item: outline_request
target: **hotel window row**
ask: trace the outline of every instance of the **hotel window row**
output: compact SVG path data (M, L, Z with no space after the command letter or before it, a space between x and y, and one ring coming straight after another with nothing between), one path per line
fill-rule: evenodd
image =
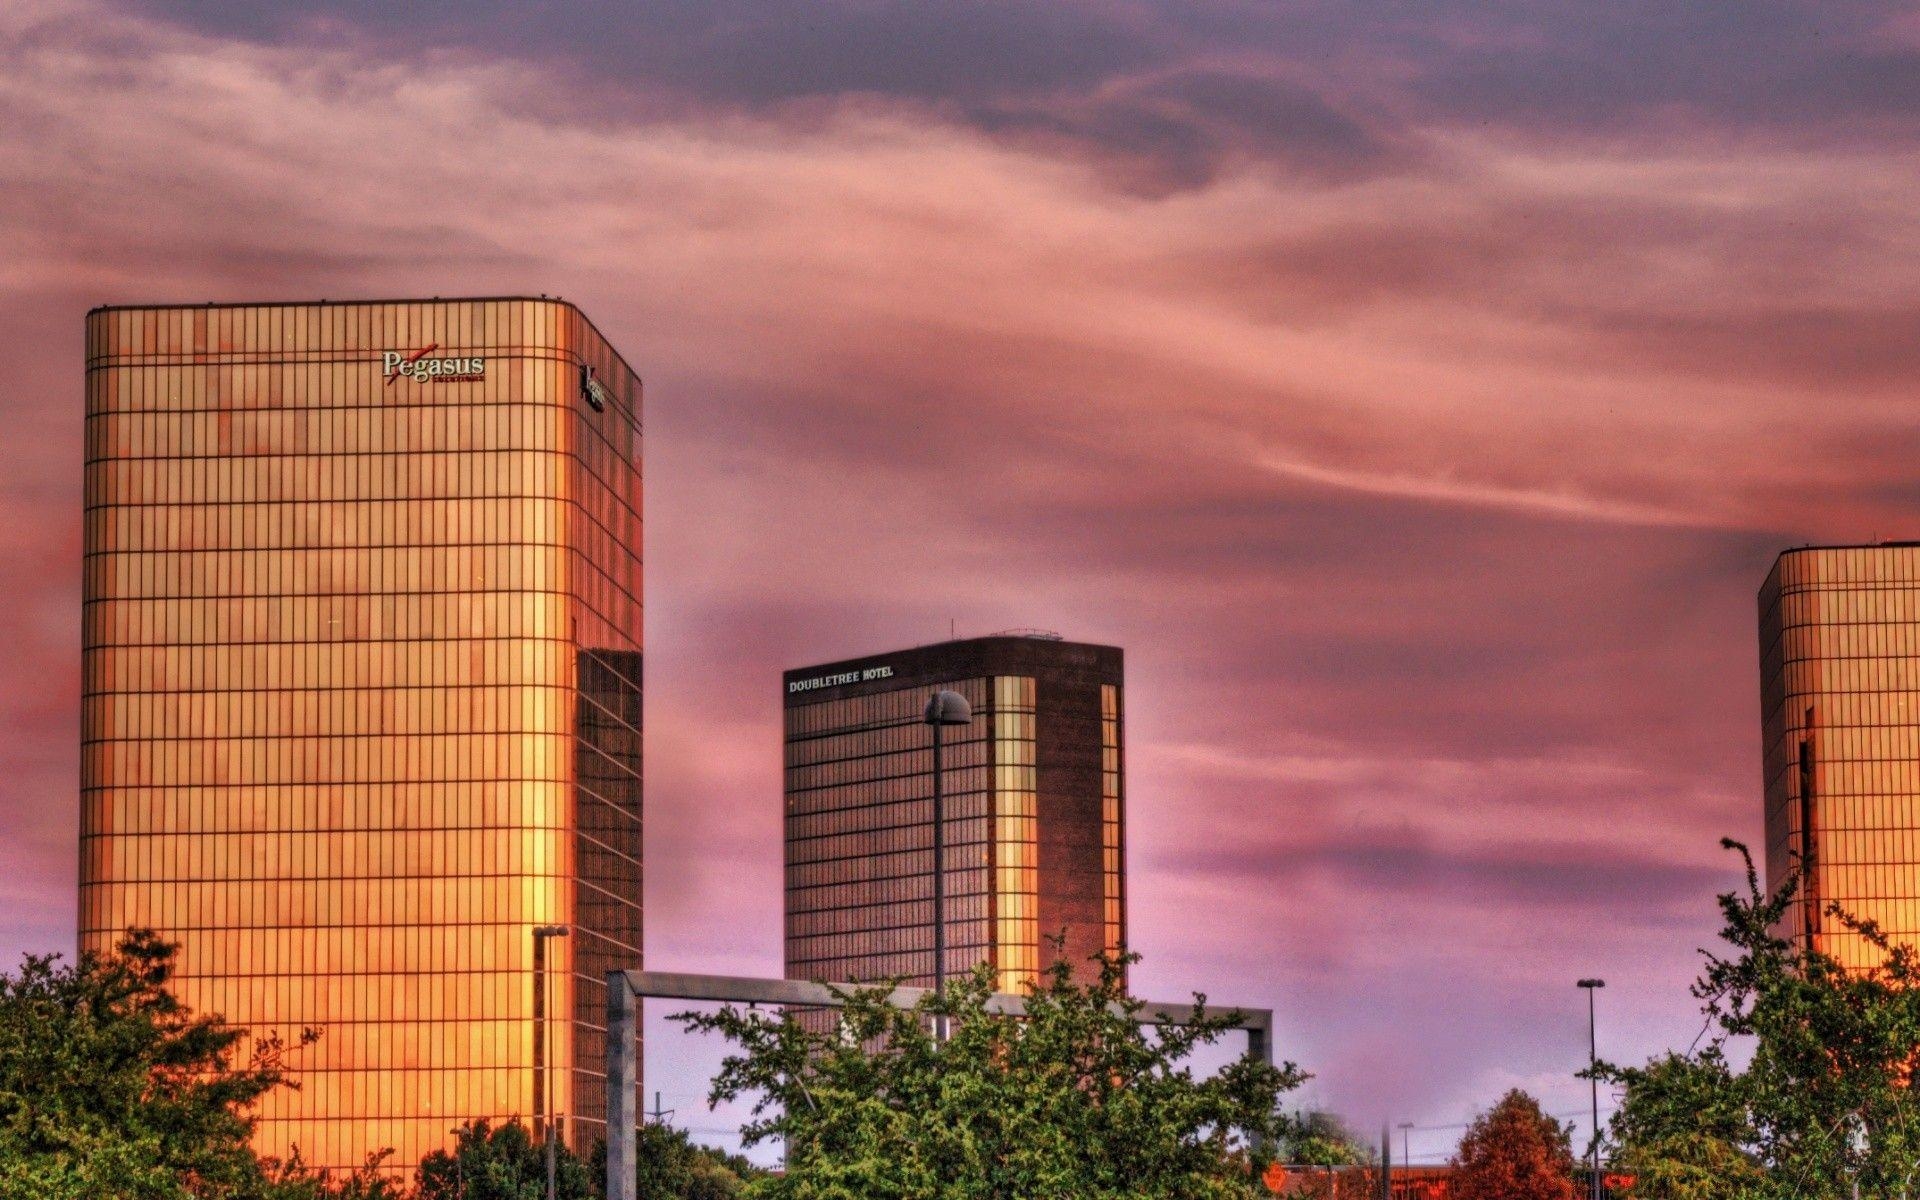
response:
M172 504L102 507L87 512L88 542L104 554L139 549L149 552L249 549L264 544L300 548L415 547L432 537L450 544L564 545L565 507L556 501L529 505L524 498L464 498L412 501L293 501L258 507L205 504Z

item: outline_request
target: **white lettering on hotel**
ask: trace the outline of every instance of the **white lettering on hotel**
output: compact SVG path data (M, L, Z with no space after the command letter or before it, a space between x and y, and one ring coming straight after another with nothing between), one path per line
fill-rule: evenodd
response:
M892 666L879 666L866 669L792 681L788 685L790 694L892 677L894 672Z

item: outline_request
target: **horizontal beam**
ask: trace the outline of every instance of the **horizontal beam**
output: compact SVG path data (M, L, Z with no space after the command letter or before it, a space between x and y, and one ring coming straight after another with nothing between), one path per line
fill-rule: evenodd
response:
M867 985L652 971L612 972L625 977L630 993L636 997L745 1004L839 1007L844 1003L837 992L852 992ZM1212 1005L1198 1009L1199 1020L1236 1019L1236 1026L1249 1031L1271 1032L1273 1010ZM1185 1025L1195 1021L1194 1004L1147 1002L1135 1018L1142 1024ZM986 998L985 1011L998 1015L1022 1016L1026 1013L1025 997L1009 993L993 993ZM930 988L895 986L885 999L895 1008L911 1009L932 993Z

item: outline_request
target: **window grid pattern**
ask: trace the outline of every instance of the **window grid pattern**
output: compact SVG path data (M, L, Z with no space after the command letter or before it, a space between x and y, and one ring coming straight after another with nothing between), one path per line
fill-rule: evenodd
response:
M1782 935L1812 941L1850 967L1865 968L1879 961L1871 945L1820 910L1834 902L1857 917L1874 920L1899 942L1920 943L1920 545L1793 550L1782 555L1759 595L1766 787L1766 860L1770 884L1778 887L1810 848L1813 866L1809 889L1783 923Z
M1110 953L1120 953L1126 946L1125 903L1123 765L1121 689L1114 685L1101 685L1101 736L1102 758L1101 783L1101 825L1104 947Z
M932 729L921 720L929 688L914 688L786 708L786 961L788 977L831 981L893 978L928 986L933 980ZM994 959L992 902L994 738L991 679L973 678L942 685L962 694L973 707L973 723L943 733L943 777L946 970L955 976Z
M993 678L994 771L994 889L996 958L999 991L1019 994L1037 983L1039 964L1038 881L1035 681L1032 677L997 676Z
M320 1027L324 1037L290 1062L301 1090L274 1092L262 1103L256 1143L264 1152L344 1168L387 1146L402 1165L445 1143L455 1121L534 1112L531 925L570 922L577 934L552 945L556 1109L591 1122L601 1103L603 971L640 962L639 684L641 565L639 383L577 312L557 302L502 300L98 310L88 323L80 917L82 949L105 949L130 925L150 926L183 943L178 987L186 1002L263 1034ZM382 352L428 348L487 360L481 379L383 379ZM618 400L598 415L577 401L579 365L590 364Z

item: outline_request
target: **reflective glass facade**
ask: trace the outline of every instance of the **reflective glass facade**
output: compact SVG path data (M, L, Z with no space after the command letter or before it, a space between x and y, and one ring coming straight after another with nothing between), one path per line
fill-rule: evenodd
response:
M601 1028L606 970L641 964L641 439L639 381L580 312L561 301L511 299L98 309L88 316L80 946L105 947L130 926L150 926L183 943L179 989L187 1003L263 1034L323 1033L290 1061L301 1088L276 1092L263 1104L259 1148L324 1166L350 1166L386 1146L408 1167L468 1118L541 1117L538 1063L552 1061L553 1108L576 1145L590 1142L604 1108ZM573 936L550 941L548 1056L535 1041L532 927L571 924Z
M1122 786L1122 760L1120 688L1114 685L1101 685L1102 813L1103 926L1105 943L1110 949L1127 945L1126 921Z
M984 961L996 967L1002 990L1020 991L1053 954L1047 938L1066 933L1066 952L1075 963L1124 943L1122 758L1120 742L1121 652L1046 638L1009 636L966 640L792 671L785 676L787 973L790 978L836 981L899 977L926 985L933 977L932 730L921 718L931 692L944 688L964 694L973 708L973 723L943 733L946 969L955 976Z
M1766 794L1766 863L1769 882L1776 887L1800 861L1812 859L1809 885L1782 932L1797 939L1807 938L1848 965L1867 966L1878 961L1871 947L1822 911L1833 902L1906 942L1920 942L1920 543L1790 550L1780 556L1759 595Z

